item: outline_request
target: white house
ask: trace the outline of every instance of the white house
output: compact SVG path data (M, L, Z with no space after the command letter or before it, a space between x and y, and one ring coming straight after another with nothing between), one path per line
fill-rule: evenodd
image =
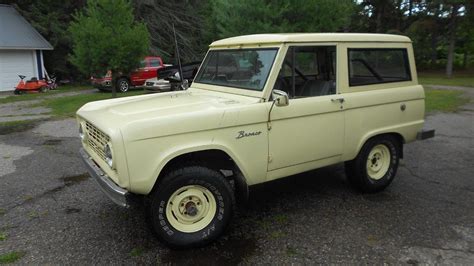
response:
M25 75L27 80L32 77L43 78L45 71L43 61L43 50L53 50L52 45L39 34L12 6L0 4L0 91L13 90L19 80L18 75Z

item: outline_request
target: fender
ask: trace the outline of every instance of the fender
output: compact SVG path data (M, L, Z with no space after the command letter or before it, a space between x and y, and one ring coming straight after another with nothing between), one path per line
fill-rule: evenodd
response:
M218 150L223 152L227 154L234 162L240 174L235 175L242 180L239 180L240 184L242 190L246 190L248 189L243 187L247 186L248 171L247 173L246 168L240 159L231 150L226 147L222 145L216 144L204 144L206 145L201 145L189 147L182 149L171 151L167 154L158 166L154 172L154 177L151 184L155 184L163 169L170 161L179 156L195 152L211 150ZM154 186L150 186L150 189L144 194L149 194L153 187ZM247 194L249 192L243 192Z
M357 155L364 144L371 138L378 135L387 134L393 134L398 135L402 138L403 144L413 141L416 137L416 135L412 136L411 132L417 132L417 130L413 130L413 127L421 128L424 122L425 121L421 120L394 126L382 128L380 128L370 131L363 136L357 144L357 146L353 153L348 154L342 158L345 161L354 159Z

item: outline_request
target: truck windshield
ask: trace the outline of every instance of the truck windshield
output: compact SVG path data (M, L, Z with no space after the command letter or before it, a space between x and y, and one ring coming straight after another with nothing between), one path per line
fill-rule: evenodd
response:
M278 50L277 48L271 48L269 49L249 49L227 50L213 50L209 51L199 72L196 77L195 82L213 85L232 87L258 91L262 91L264 87Z

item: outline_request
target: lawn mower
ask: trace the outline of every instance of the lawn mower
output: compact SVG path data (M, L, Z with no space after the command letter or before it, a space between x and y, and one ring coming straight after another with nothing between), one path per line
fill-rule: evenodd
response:
M18 94L31 93L39 93L37 92L43 93L53 89L57 88L56 80L55 76L47 79L38 80L36 77L32 77L30 80L24 81L25 77L24 75L19 75L20 79L20 81L15 88L14 93L15 94L20 95Z

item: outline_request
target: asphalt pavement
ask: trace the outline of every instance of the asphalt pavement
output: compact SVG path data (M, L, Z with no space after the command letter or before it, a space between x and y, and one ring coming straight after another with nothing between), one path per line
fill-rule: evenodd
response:
M427 263L458 264L474 264L474 103L469 103L456 113L437 113L428 115L426 127L437 129L435 138L406 145L403 159L394 182L383 192L375 194L360 194L352 189L345 178L342 165L337 165L252 187L249 210L236 216L226 234L212 245L199 249L178 251L170 250L158 241L147 225L141 208L122 209L106 198L86 172L77 152L80 147L75 120L45 121L11 130L0 127L0 238L0 255L16 251L22 256L16 263L23 264L233 264L345 263L370 264L393 263L423 264Z

